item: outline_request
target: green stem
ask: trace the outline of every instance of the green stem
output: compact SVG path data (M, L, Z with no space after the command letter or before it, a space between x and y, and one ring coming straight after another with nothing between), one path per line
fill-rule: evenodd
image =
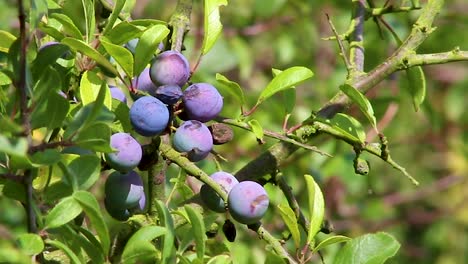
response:
M178 0L177 6L175 11L171 17L168 25L172 28L171 43L171 50L175 50L181 52L182 48L184 36L190 28L190 19L192 7L192 0Z
M260 238L270 244L273 249L277 255L281 256L283 259L287 259L289 263L290 264L294 264L298 262L293 258L290 255L283 247L279 241L274 237L261 225L254 231L256 231Z

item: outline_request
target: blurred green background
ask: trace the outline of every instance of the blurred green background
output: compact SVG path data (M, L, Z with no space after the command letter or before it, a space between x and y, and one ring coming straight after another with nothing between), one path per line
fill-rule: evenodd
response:
M312 174L318 181L325 195L327 216L337 233L353 237L370 232L385 231L395 236L401 244L401 250L387 263L426 263L449 264L468 263L468 116L465 112L468 100L468 62L424 67L428 89L425 103L419 112L414 111L411 100L404 87L408 85L404 73L396 73L368 93L374 108L380 129L388 138L392 157L405 167L422 185L415 187L399 172L375 157L365 156L371 164L371 171L368 176L355 175L352 164L354 154L351 147L330 137L323 136L311 142L335 157L328 158L303 150L297 151L281 169L305 209L307 204L303 174ZM351 18L351 1L273 0L230 0L228 6L221 8L221 19L224 26L223 34L211 52L203 58L192 80L216 83L215 74L220 73L239 83L244 90L251 108L261 91L272 78L271 68L284 69L296 65L308 67L314 71L315 77L296 88L296 105L288 125L295 125L316 110L336 93L346 76L346 70L340 57L336 42L321 39L333 35L324 14L329 14L338 31L342 33L346 31ZM437 29L419 49L418 53L445 52L457 47L468 51L468 2L464 0L447 1L435 24ZM229 161L220 164L225 171L235 172L276 142L268 138L264 145L258 145L254 134L235 128L235 141L215 149ZM382 35L372 19L365 23L365 67L367 71L383 61L397 48L387 29L382 27ZM266 257L263 243L243 227L239 226L239 239L230 245L236 263L260 263ZM259 107L253 116L266 129L281 132L284 116L284 103L281 95L275 95ZM193 66L198 59L203 35L203 16L202 1L195 0L191 29L185 41L185 53ZM177 1L148 0L136 0L133 18L144 17L168 21ZM0 196L0 238L3 230L24 230L24 213L20 205ZM284 235L285 228L275 206L285 200L275 186L267 185L272 202L264 224L278 236ZM408 13L385 15L384 18L403 39L407 35L420 11ZM0 1L0 29L17 32L16 1ZM224 93L225 106L221 115L234 118L240 115L239 107L229 94ZM373 142L377 139L356 107L352 107L348 112L368 127L368 139ZM333 246L322 251L326 263L330 263L339 246ZM199 164L209 174L217 169L211 159ZM389 1L395 5L410 5L410 1ZM169 176L176 176L177 170L171 167ZM387 1L374 1L376 6L381 6ZM293 244L288 241L287 246L293 249Z

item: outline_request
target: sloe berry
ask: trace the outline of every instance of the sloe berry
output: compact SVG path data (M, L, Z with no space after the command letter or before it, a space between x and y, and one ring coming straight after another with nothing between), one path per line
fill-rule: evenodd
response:
M210 84L206 83L195 83L190 86L184 91L183 98L184 108L188 118L190 119L197 120L202 122L206 122L218 116L222 109L223 105L223 99L216 88Z
M201 199L208 208L216 212L220 212L221 213L225 211L225 204L219 195L209 186L205 184L200 188L200 195ZM229 193L232 188L240 182L231 174L226 172L219 171L209 176L222 187L226 193Z
M208 128L202 123L198 121L194 120L189 120L184 122L179 126L174 134L173 139L173 144L175 149L180 152L186 152L189 160L194 161L199 161L203 159L208 155L211 150L213 146L213 140L210 132Z
M158 99L151 96L143 96L134 102L130 109L130 120L132 125L136 132L143 136L154 136L162 133L168 124L170 115L166 105Z
M187 81L190 75L190 71L189 64L186 58L179 52L171 50L160 53L152 63L150 69L150 77L154 84L159 85L175 84L182 87Z
M234 186L231 190L228 195L228 208L231 215L235 220L241 223L249 225L258 222L265 214L269 204L269 199L267 194L264 188L259 184L255 182L251 181L243 181L238 184Z

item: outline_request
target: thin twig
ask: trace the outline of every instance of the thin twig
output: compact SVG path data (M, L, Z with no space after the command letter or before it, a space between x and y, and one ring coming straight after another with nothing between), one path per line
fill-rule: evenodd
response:
M325 16L326 15L328 22L335 36L337 42L340 49L340 54L343 59L344 62L347 70L349 75L351 70L351 65L348 59L347 54L341 39L339 35L328 14L326 12Z

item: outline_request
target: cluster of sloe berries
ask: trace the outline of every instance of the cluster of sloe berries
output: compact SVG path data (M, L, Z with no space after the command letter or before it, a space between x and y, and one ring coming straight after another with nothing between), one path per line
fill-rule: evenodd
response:
M213 180L219 184L228 195L227 208L232 217L237 221L244 224L253 224L259 221L265 214L269 205L269 198L264 188L258 183L251 181L245 181L239 182L232 174L221 171L215 173L210 176ZM205 184L200 188L200 197L204 204L210 209L216 212L222 213L226 211L226 207L224 202L214 190L209 186Z
M223 105L223 98L215 87L208 83L187 83L190 77L190 70L188 60L179 52L170 50L160 53L152 62L150 67L145 69L132 83L138 92L131 95L135 100L129 109L130 122L135 132L142 136L151 137L160 135L168 131L168 126L174 125L174 112L183 113L178 115L183 122L177 127L172 138L173 147L195 163L207 157L215 144L226 143L219 141L215 131L222 131L223 127L217 127L216 123L208 127L205 123L214 119L221 112ZM124 133L118 133L111 136L111 145L116 151L105 155L108 165L117 171L110 174L105 185L105 206L111 216L119 220L126 220L134 212L144 209L146 200L141 178L134 170L142 160L142 147L131 135ZM234 219L241 223L248 224L254 223L261 219L268 208L269 200L264 188L257 183L249 181L240 182L231 174L224 172L217 172L210 176L228 193L228 201L227 208ZM211 187L204 185L201 189L200 194L201 198L208 208L216 212L224 212L226 207L223 201ZM126 104L126 96L118 87L110 87L112 97ZM127 48L131 49L134 43L130 43Z

